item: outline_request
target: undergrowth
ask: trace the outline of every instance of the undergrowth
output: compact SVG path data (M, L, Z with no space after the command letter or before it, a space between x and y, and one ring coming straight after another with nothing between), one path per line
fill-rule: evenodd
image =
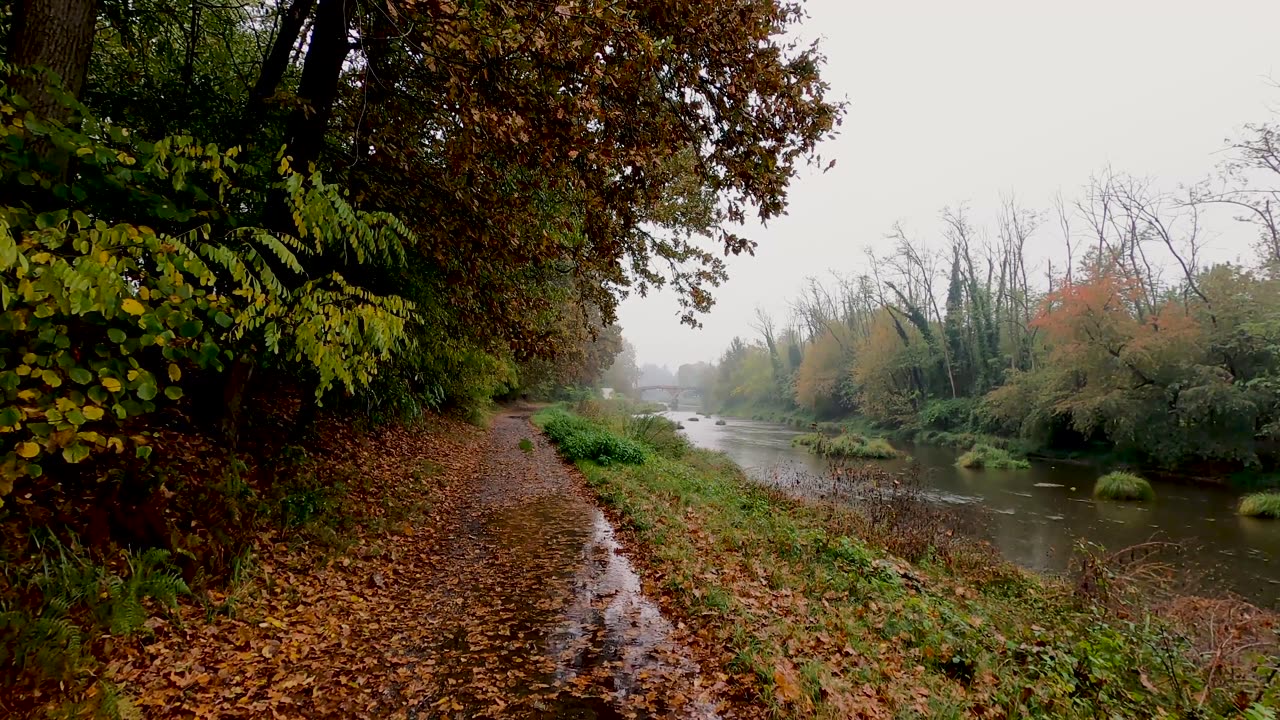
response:
M67 698L85 694L95 699L89 707L68 698L62 709L69 715L89 711L100 717L116 718L129 703L111 687L94 680L95 648L104 636L126 637L146 630L150 616L176 608L180 597L191 593L165 549L124 552L112 568L95 561L79 543L64 544L51 535L35 539L37 563L5 564L6 599L0 606L0 665L4 686L22 685L47 689L58 687L68 691Z
M603 464L619 463L628 464L644 463L646 454L642 446L597 426L582 418L554 408L541 414L536 419L549 439L556 444L561 454L568 460L590 460Z

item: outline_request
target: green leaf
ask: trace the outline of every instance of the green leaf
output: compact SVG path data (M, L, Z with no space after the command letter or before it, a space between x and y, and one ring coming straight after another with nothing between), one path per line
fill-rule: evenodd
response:
M10 427L15 426L21 421L22 415L18 408L10 406L0 410L0 427Z
M158 389L154 381L147 380L140 384L137 389L136 392L139 398L145 401L149 401L155 398L158 393Z
M65 461L72 464L78 463L88 457L90 453L90 449L88 446L78 443L65 447L62 452L62 456Z
M136 448L135 453L136 457L140 459L145 459L149 457L152 453L152 447L143 445Z
M179 400L183 395L183 391L179 386L171 385L166 387L164 393L169 400Z
M179 328L179 335L184 338L192 338L198 336L203 329L203 324L195 320L191 320L181 324Z
M233 320L230 316L223 312L219 311L215 316L214 321L220 326L227 329L232 324Z
M69 375L72 380L78 384L84 385L93 381L94 377L90 371L80 367L76 367L69 370Z
M117 328L112 328L108 330L108 336L111 341L118 344L126 341L127 335L124 331Z

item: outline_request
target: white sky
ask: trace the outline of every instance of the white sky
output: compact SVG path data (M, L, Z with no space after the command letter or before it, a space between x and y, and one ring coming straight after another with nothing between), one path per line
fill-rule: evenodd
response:
M627 299L618 312L625 336L637 347L639 361L670 365L716 359L734 335L752 335L749 325L757 304L784 321L788 304L807 276L854 273L867 267L863 247L888 247L883 237L897 219L921 237L935 237L941 208L968 202L977 221L996 211L1001 195L1013 193L1028 207L1047 209L1056 190L1071 200L1090 175L1107 168L1153 178L1169 188L1201 179L1219 162L1225 138L1236 136L1243 123L1280 119L1280 0L1077 0L1069 3L1038 0L896 0L889 2L810 0L803 37L820 36L829 61L824 74L835 96L851 103L839 137L821 149L824 157L839 161L830 173L806 173L792 183L788 216L746 231L760 243L755 256L729 259L730 280L716 292L717 304L698 331L679 325L675 297L665 292ZM1248 235L1221 223L1208 255L1221 260L1249 256ZM1033 253L1063 262L1057 223L1046 224L1033 239Z

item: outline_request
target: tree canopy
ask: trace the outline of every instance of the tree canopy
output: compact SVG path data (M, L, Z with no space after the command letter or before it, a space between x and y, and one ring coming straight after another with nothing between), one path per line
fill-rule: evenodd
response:
M682 321L695 325L725 274L722 254L750 253L754 243L734 229L749 216L766 220L784 211L788 181L838 125L843 106L829 99L819 49L790 39L803 13L796 2L430 2L359 1L43 0L7 8L0 161L0 288L4 342L0 357L6 460L3 495L18 477L42 475L52 459L73 463L130 447L147 454L147 415L196 400L222 399L221 427L232 436L247 386L274 377L317 403L348 402L382 415L479 401L526 386L599 377L623 346L611 324L620 299L669 283L683 300Z

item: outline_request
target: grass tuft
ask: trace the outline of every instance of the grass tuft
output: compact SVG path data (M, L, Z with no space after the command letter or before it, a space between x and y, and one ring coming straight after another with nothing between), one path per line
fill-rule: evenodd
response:
M895 449L883 438L871 438L851 433L847 433L831 438L820 433L808 433L793 438L793 445L805 447L812 453L828 457L872 459L893 459L901 456L900 452Z
M981 443L975 445L958 459L957 466L972 469L994 469L1021 470L1030 468L1030 463L1025 459L1014 457L1008 450Z
M1148 481L1134 474L1125 472L1111 472L1099 478L1095 485L1093 493L1095 498L1106 500L1129 501L1150 501L1155 499L1155 492Z
M1241 498L1238 509L1239 514L1245 516L1263 518L1280 519L1280 491L1254 493Z

